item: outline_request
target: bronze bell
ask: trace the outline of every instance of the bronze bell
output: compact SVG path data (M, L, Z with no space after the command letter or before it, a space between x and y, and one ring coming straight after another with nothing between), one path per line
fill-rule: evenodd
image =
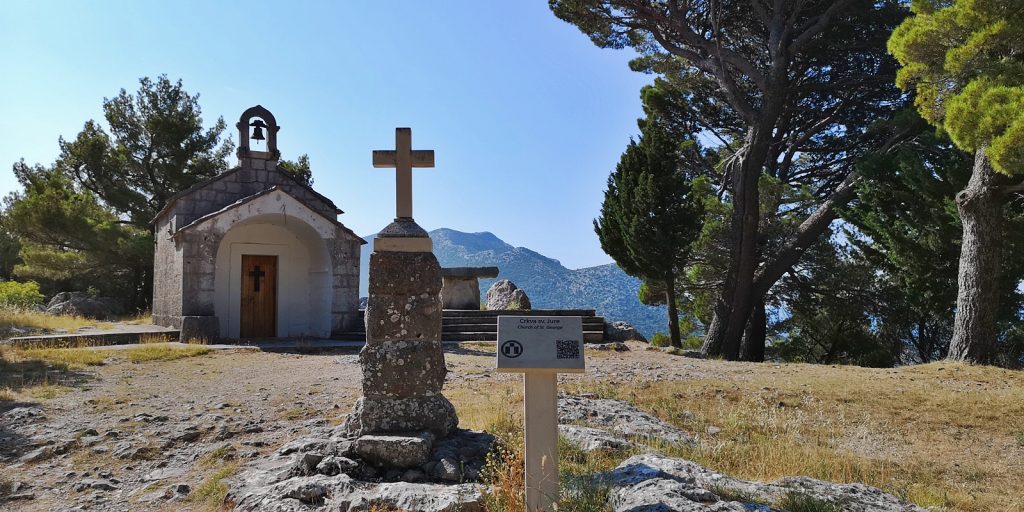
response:
M263 120L257 118L248 125L253 127L252 139L259 141L265 140L265 137L263 133L263 128L267 127Z

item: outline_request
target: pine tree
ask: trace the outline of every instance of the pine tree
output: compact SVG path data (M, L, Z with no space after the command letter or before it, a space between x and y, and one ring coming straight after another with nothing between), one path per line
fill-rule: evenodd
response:
M955 198L962 225L962 245L960 255L955 323L949 355L951 359L982 363L991 362L997 344L1003 226L1007 201L1024 190L1024 182L1010 182L1009 176L1024 174L1024 58L1024 18L1019 0L917 0L912 3L913 15L895 30L888 47L903 66L896 77L898 86L916 91L915 102L923 118L947 132L958 148L974 153L974 167L968 182Z
M675 280L688 261L691 244L700 232L703 220L702 203L693 190L692 177L687 173L686 164L687 156L693 157L697 145L692 141L682 145L654 120L642 121L640 141L630 141L614 172L610 175L599 218L593 222L603 250L611 256L626 273L657 284L665 292L665 301L668 305L668 325L673 347L682 347L678 323Z

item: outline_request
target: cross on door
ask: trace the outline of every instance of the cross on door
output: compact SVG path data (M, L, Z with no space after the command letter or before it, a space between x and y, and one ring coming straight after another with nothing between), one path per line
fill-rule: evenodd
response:
M412 168L434 168L434 150L411 150L411 128L396 128L396 150L374 150L372 156L374 168L396 168L396 217L400 219L412 219Z
M261 279L266 275L264 271L262 271L259 265L256 265L253 270L248 273L253 278L254 288L255 293L260 291Z

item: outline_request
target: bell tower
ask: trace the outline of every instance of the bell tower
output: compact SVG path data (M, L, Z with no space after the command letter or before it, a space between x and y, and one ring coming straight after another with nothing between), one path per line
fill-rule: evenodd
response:
M265 168L273 168L281 157L277 145L277 133L280 129L273 114L259 104L244 111L236 125L239 136L239 143L237 151L240 166L260 169Z

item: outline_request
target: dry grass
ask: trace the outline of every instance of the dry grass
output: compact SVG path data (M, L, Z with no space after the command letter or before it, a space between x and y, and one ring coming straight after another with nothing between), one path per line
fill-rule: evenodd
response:
M89 366L98 366L103 365L105 361L110 355L109 351L91 350L76 348L32 348L30 349L15 349L11 351L17 359L24 360L38 359L46 361L52 364L65 365L69 368L80 369Z
M221 510L229 489L227 485L223 480L231 476L237 472L239 467L238 463L228 463L216 470L199 485L188 498L189 501L197 505L200 510L215 511Z
M66 330L70 332L85 327L101 327L107 324L80 316L60 315L51 315L37 311L0 308L0 331L7 332L13 328L47 331Z
M701 437L700 447L661 446L660 450L739 478L766 481L799 474L836 482L859 482L873 485L931 510L997 512L1024 509L1024 429L1018 418L1024 417L1024 372L943 363L897 369L875 369L805 365L773 365L697 361L713 378L669 382L576 380L562 383L562 390L625 400L660 418ZM495 432L503 446L487 475L495 486L488 502L488 511L521 509L521 383L490 383L482 388L457 387L447 390L465 425ZM609 469L633 453L581 454L563 443L560 455L564 490L580 483L575 476ZM586 488L580 492L564 492L561 507L573 510L605 510L592 501L603 496L603 489ZM722 429L716 436L706 435L708 425ZM812 507L798 495L791 500Z
M147 344L134 348L126 349L124 352L129 361L137 363L155 361L169 361L212 353L212 349L204 346L198 346L176 347L163 344Z

